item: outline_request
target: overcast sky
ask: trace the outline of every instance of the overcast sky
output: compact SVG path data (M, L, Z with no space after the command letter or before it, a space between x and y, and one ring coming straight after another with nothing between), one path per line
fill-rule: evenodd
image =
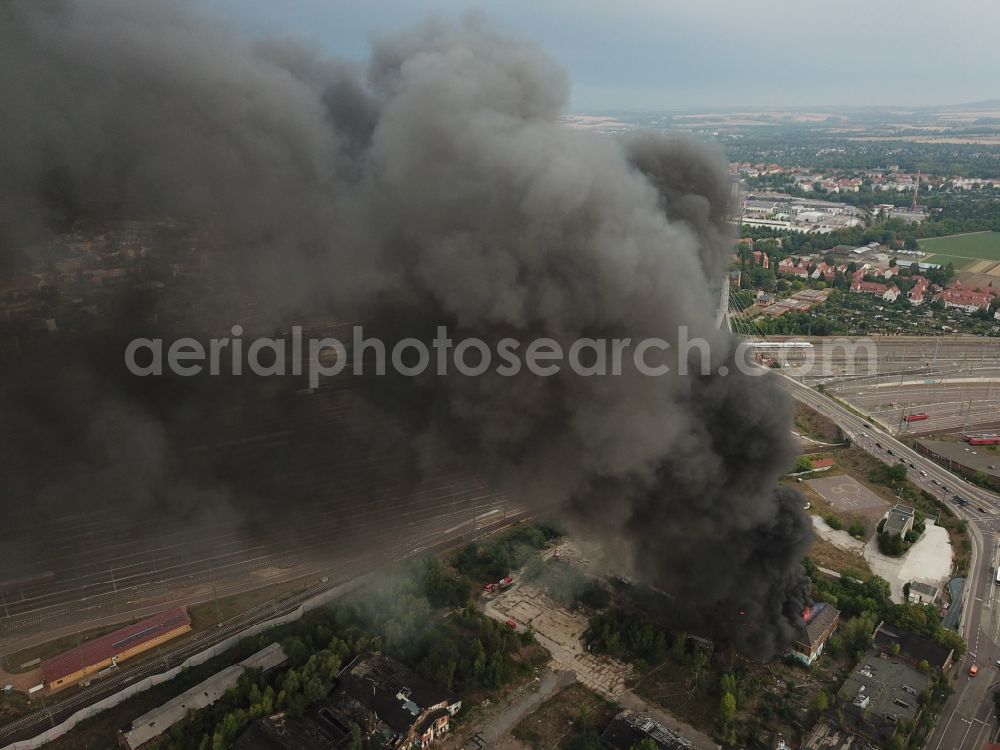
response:
M995 0L594 0L514 0L475 2L460 0L207 0L249 33L256 31L312 37L332 54L363 59L371 32L390 31L433 15L452 18L474 9L484 11L502 27L538 42L569 70L573 83L572 112L730 106L897 105L949 104L1000 98L1000 3Z

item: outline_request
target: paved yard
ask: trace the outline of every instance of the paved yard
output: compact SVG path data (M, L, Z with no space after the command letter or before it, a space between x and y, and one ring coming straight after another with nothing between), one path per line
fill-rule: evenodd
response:
M814 531L821 538L841 549L856 554L860 557L864 555L865 543L860 540L853 537L845 531L832 529L823 518L817 515L810 515Z
M850 476L840 475L807 480L806 484L823 497L836 511L863 515L875 518L880 517L888 507L888 504L869 489Z
M900 558L887 557L879 552L874 538L865 546L865 557L874 573L890 582L892 590L892 601L903 602L902 588L905 583L916 580L935 584L942 588L949 578L952 564L952 550L946 529L935 525L928 521L924 532L916 543Z
M555 669L575 672L579 681L586 686L609 698L613 698L624 691L626 678L632 670L629 666L610 658L591 654L584 648L581 639L588 626L587 619L581 614L569 611L550 600L544 593L529 584L519 584L487 601L485 605L486 615L502 621L513 619L520 630L532 626L536 639L551 655Z
M554 671L570 671L575 673L577 681L594 691L618 703L644 712L690 740L701 750L711 750L717 747L710 738L645 701L627 689L626 681L632 679L633 671L630 666L605 656L597 656L587 651L581 640L588 626L586 616L569 610L554 602L540 590L528 583L517 583L510 589L487 599L484 607L485 615L501 621L514 620L520 630L529 626L534 630L535 639L551 654L550 668ZM508 750L513 750L516 741L509 737L511 745L503 745ZM475 743L464 746L476 748Z

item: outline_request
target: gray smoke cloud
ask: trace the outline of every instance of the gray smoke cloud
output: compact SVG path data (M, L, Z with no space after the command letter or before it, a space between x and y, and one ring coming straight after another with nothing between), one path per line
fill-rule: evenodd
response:
M337 311L342 319L365 320L388 336L432 336L436 325L484 339L551 337L566 344L581 337L661 337L678 349L680 325L710 343L712 373L727 365L730 375L579 377L565 372L551 378L454 375L373 383L366 391L400 440L424 455L458 456L521 502L538 507L561 505L583 532L601 539L637 576L671 594L685 620L711 628L748 653L769 655L787 645L809 590L800 562L812 539L798 494L774 489L796 453L790 440L791 406L772 378L743 377L734 365L734 340L713 327L713 305L733 239L726 220L729 185L717 155L695 143L650 134L619 142L574 131L559 122L570 90L566 74L536 46L498 32L480 17L456 24L435 21L375 40L367 67L330 59L300 42L243 40L187 4L55 0L5 3L0 10L0 267L17 270L26 247L78 219L171 217L217 229L237 286L275 321L313 304ZM203 414L178 402L210 403L221 395L214 389L180 395L166 386L138 396L123 375L78 378L61 408L26 410L25 404L48 404L45 390L25 400L25 384L39 381L21 372L6 376L1 404L6 423L24 425L29 434L4 434L0 456L52 473L108 479L126 463L130 480L142 487L166 483L173 458L161 424L196 427ZM95 396L133 405L105 413L101 422L77 398ZM76 365L86 372L121 368L120 348L108 361L80 353ZM80 451L101 437L128 443L141 458L115 451ZM42 485L25 479L2 488L34 503ZM116 330L120 339L142 327L125 311ZM168 506L160 496L142 504L143 513ZM70 490L48 492L58 506ZM45 454L54 441L67 450Z

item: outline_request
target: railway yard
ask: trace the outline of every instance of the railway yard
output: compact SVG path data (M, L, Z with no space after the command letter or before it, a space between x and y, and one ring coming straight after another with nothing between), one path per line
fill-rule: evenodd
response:
M810 349L789 349L787 355L788 373L802 384L816 388L877 420L883 428L901 435L923 435L939 432L960 432L964 430L981 430L1000 425L1000 347L995 340L981 337L942 337L802 338L814 346ZM907 422L908 416L925 414L926 418Z
M274 590L274 596L200 629L87 685L67 691L0 728L0 743L32 737L75 711L274 616L292 611L307 599L398 559L438 549L523 516L524 510L462 466L418 464L390 440L372 445L371 411L357 392L334 385L296 396L287 417L244 415L201 435L186 448L195 461L210 461L215 453L248 468L239 485L264 494L279 493L289 511L281 524L250 504L245 513L214 513L215 522L190 525L184 517L168 516L155 528L136 524L109 503L42 522L30 532L35 548L49 551L43 562L21 567L17 577L0 583L0 647L4 670L20 684L35 681L37 666L28 655L54 641L72 644L76 634L123 624L171 607L199 605L259 589ZM987 429L1000 422L1000 350L988 340L970 338L912 339L875 340L875 372L866 370L870 355L866 349L828 348L821 339L811 339L820 365L798 373L790 365L785 372L821 399L818 388L896 438ZM880 452L871 435L851 430L866 450ZM808 349L788 353L788 365L798 364ZM906 421L913 414L927 414L926 420ZM274 466L284 467L270 485Z
M391 562L463 539L516 518L521 511L462 467L422 464L417 471L395 448L360 443L371 431L355 429L366 410L351 390L330 388L301 396L307 416L284 424L243 418L237 434L204 435L193 450L201 457L218 450L264 473L277 462L298 469L281 477L281 496L289 509L282 524L272 515L219 513L219 522L190 524L169 514L155 527L132 523L129 516L107 506L47 520L31 530L32 549L47 552L0 585L0 653L5 673L23 689L37 681L37 664L30 654L55 640L73 647L77 633L123 624L172 607L196 605L267 587L275 592L275 598L201 630L161 649L155 657L139 658L89 686L70 691L39 713L0 727L0 742L29 736L77 708L217 642L255 623L298 606L305 598ZM342 446L349 458L326 458L331 446ZM265 481L251 470L246 483Z

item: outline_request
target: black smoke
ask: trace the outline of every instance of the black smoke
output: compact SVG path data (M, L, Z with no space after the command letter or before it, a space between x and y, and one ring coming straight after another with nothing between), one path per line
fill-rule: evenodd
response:
M412 446L414 472L432 456L455 456L526 505L566 507L575 523L616 552L624 566L671 595L692 623L712 621L720 633L747 651L769 655L787 643L807 592L801 562L811 538L798 495L774 488L793 458L790 403L772 378L742 376L735 367L734 341L713 326L713 309L733 238L726 221L729 186L717 156L698 144L649 134L620 142L575 131L560 122L570 87L565 73L535 46L496 31L480 17L457 24L431 21L409 31L376 38L367 66L331 60L299 42L245 40L185 3L17 0L0 6L0 269L15 274L29 262L25 250L82 221L170 219L214 229L235 290L276 326L306 309L332 310L343 320L364 320L388 336L432 335L437 325L448 325L454 338L549 337L566 344L583 337L663 337L677 351L684 338L702 337L710 346L708 373L647 378L627 369L621 377L451 376L375 383L367 393L399 446ZM230 513L246 512L229 488L240 467L189 476L171 443L197 429L221 400L245 409L283 409L220 386L137 385L121 372L122 341L150 326L126 305L111 322L103 345L46 359L43 376L21 361L3 380L3 464L25 466L24 475L1 480L23 515L76 502L74 494L139 496L139 512L203 513L207 503L177 500L212 493Z

